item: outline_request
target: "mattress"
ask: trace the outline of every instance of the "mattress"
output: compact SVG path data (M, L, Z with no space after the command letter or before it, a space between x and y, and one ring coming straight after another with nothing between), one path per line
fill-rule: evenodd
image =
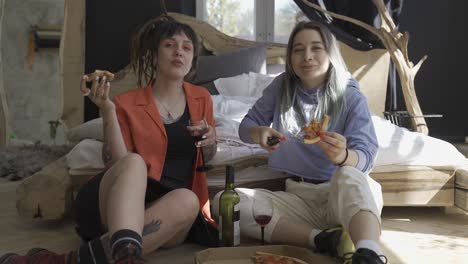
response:
M379 171L379 169L370 173L371 177L381 184L385 206L454 206L455 176L454 170L438 170L426 167L413 167L405 171L401 168L394 171Z
M423 166L381 166L377 167L369 175L382 185L383 197L385 206L453 206L455 193L455 174L453 170L438 170ZM270 170L266 164L267 160L266 156L253 156L238 159L230 163L242 168L236 174L236 187L251 188L265 188L274 191L284 190L284 185L286 174ZM210 197L213 197L216 193L224 188L224 175L222 166L217 166L216 169L208 174L208 181Z
M383 186L384 204L393 206L406 205L454 206L455 178L453 169L435 169L426 166L404 165L381 165L375 167L370 175ZM208 182L210 195L224 189L224 167L228 164L233 164L237 167L236 178L236 186L250 188L264 188L276 191L284 189L284 179L287 175L267 169L267 155L266 151L254 145L244 143L232 136L229 140L226 136L218 141L218 151L215 157L210 163L216 168L208 173ZM100 158L90 158L98 155L101 148L100 143L84 140L67 155L67 159L75 191L91 176L102 170L104 164L93 164ZM468 177L458 176L459 180L457 187L459 191L459 200L463 200L465 193L468 189Z

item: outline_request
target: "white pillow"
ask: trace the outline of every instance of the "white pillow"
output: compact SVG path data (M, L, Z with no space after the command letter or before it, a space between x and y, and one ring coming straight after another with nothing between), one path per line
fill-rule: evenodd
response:
M212 97L213 101L213 105L214 117L216 121L216 127L217 135L218 139L227 139L239 141L238 130L240 123L249 110L253 105L257 99L253 97L238 96L234 96L214 95Z
M250 72L247 74L245 73L243 74L225 78L220 78L214 81L215 86L219 93L219 94L227 96L234 96L255 97L257 98L261 96L264 89L272 82L275 77L273 76L257 73Z
M220 95L229 96L249 96L249 85L248 74L244 73L245 74L242 74L230 77L215 79L214 84Z
M222 118L227 119L231 119L240 121L246 115L248 111L253 105L256 101L258 99L253 97L239 96L212 95L213 105L213 110L215 119Z
M67 164L69 168L69 175L94 175L98 173L103 170L105 166L102 160L102 142L96 140L90 139L84 139L79 143L65 156Z
M267 75L258 73L250 72L249 73L249 90L250 94L247 96L251 96L256 98L260 98L262 95L264 89L274 80L276 76L272 75Z
M69 141L74 142L78 142L84 139L94 139L102 141L103 139L103 135L102 118L98 118L91 120L68 130L66 134L66 137Z

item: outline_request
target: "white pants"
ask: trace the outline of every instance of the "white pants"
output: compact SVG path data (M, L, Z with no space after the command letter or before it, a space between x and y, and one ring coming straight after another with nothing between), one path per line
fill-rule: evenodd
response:
M268 196L272 198L274 206L273 218L265 228L265 241L271 241L271 235L277 223L280 218L290 218L292 223L301 223L309 226L313 229L323 230L334 226L341 225L348 231L351 218L361 210L372 212L381 224L380 216L383 205L381 186L377 182L354 167L345 166L337 169L330 182L319 184L314 184L303 182L297 182L290 179L286 180L286 191L273 192L265 189L258 189L236 188L240 196L240 227L242 235L260 239L260 228L253 218L252 211L253 200L255 196ZM223 192L219 192L212 201L212 214L217 220L219 213L219 196Z

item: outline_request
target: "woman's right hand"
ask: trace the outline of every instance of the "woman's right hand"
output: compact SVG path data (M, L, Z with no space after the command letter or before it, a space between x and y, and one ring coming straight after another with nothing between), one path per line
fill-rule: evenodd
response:
M83 95L88 97L92 102L102 110L113 109L115 106L109 96L110 87L110 83L107 79L105 75L97 78L92 81L91 89L87 88L86 84L90 78L85 74L81 80L81 85L80 89Z
M261 147L269 152L276 150L279 146L282 141L286 140L286 138L279 132L272 128L265 126L259 126L251 129L250 134L251 137L253 141L261 146ZM274 138L274 137L278 138L279 142L273 145L269 145L268 143L269 139Z

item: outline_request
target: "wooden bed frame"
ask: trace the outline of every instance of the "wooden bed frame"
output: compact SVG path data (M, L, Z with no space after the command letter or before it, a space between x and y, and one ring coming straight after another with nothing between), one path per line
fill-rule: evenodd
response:
M455 182L455 176L453 171L425 169L423 170L386 173L371 173L371 177L375 178L382 186L385 206L439 206L450 207L454 206ZM83 123L83 98L79 91L77 82L84 73L84 0L66 0L63 36L60 53L61 57L63 92L63 112L62 123L70 128ZM70 177L67 172L61 176L54 175L49 177L51 181L44 180L46 172L59 171L68 171L63 158L46 167L40 172L26 179L18 188L17 206L19 214L28 218L33 218L40 211L42 219L59 219L68 213L73 195L87 178L83 177ZM384 109L390 56L387 50L357 51L340 42L341 51L350 71L359 82L363 93L367 96L370 108L374 113L382 115ZM220 32L210 25L195 18L176 13L168 13L174 18L193 27L205 48L212 51L216 54L220 54L246 47L258 45L260 43L230 37ZM116 73L116 79L112 84L111 90L113 94L137 87L135 75L128 67ZM267 51L267 62L271 64L284 63L286 44L269 44ZM267 157L260 155L228 161L238 169L267 164ZM268 187L273 190L278 190L284 188L284 179L249 183L238 187ZM209 176L224 175L224 164L219 164L214 170L210 171ZM211 195L219 190L222 186L216 186L210 189ZM48 190L49 196L45 197L43 190Z

